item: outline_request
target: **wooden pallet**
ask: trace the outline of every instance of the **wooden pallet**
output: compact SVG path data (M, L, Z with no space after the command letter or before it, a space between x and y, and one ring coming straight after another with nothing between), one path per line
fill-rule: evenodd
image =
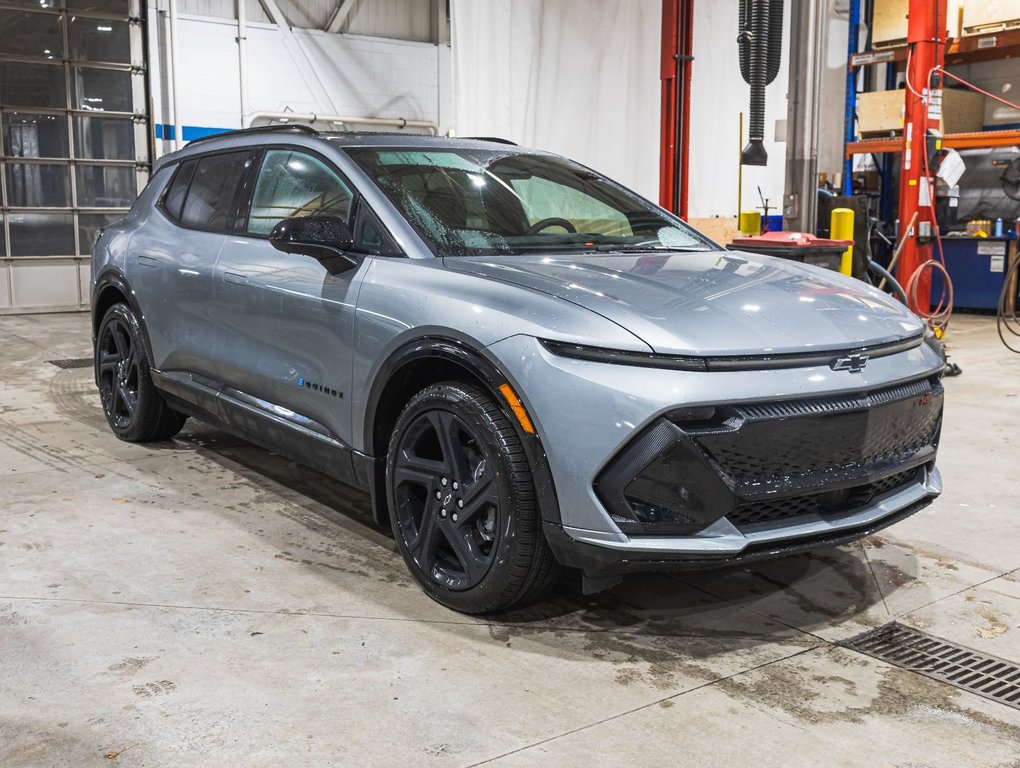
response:
M1014 29L1020 27L1020 0L965 0L961 5L963 36L969 36L982 35Z
M963 32L964 37L982 36L992 34L1013 30L1020 29L1020 18L983 25L970 27L965 26Z
M877 41L873 41L872 45L872 49L876 50L880 50L900 47L906 45L906 37L896 39Z

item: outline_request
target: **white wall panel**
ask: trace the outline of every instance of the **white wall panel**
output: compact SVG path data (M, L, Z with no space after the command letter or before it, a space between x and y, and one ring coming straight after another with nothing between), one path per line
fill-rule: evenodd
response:
M12 306L10 299L10 266L8 262L0 262L0 310L8 308Z
M432 15L432 0L356 0L339 32L424 42L433 41L435 33ZM278 6L292 27L308 29L324 29L341 0L276 0ZM179 13L217 18L236 19L236 0L180 0ZM270 21L258 0L245 0L249 21Z
M692 72L689 216L693 218L719 216L732 217L737 215L738 162L741 143L738 133L739 113L744 112L744 144L747 136L747 115L749 108L749 87L743 80L739 71L737 38L738 22L738 2L694 2L694 60ZM744 167L742 209L758 207L758 186L776 209L781 209L785 183L785 142L775 142L775 122L787 117L789 13L784 18L784 48L782 66L774 82L766 88L765 144L769 157L767 167Z
M11 272L12 289L15 306L21 309L49 307L75 307L80 305L78 278L75 259L57 259L39 260L28 258L12 261Z
M452 126L450 48L417 42L325 33L317 30L294 29L289 34L272 24L253 23L248 26L248 125L256 112L287 112L401 118L439 122L443 131ZM179 20L179 45L181 118L185 128L229 129L241 127L237 30L235 22L208 17L182 16ZM150 63L154 123L172 125L174 118L171 102L165 14L157 15L152 7L153 17L158 20L150 27L150 49L156 53ZM160 154L172 149L169 142L156 142Z
M433 45L332 35L323 32L296 30L295 35L308 53L314 70L319 74L328 96L330 104L309 104L309 111L320 112L332 111L344 115L394 117L437 121L439 117L439 59L437 47ZM275 77L264 71L260 82L251 84L251 106L253 110L277 111L290 101L288 91L296 85L293 73L288 74L288 83L279 78L285 68L281 67ZM252 61L261 60L264 65L273 62L279 46L275 31L255 29L249 37L249 48Z
M84 261L78 262L77 267L80 295L83 305L89 305L91 300L90 289L91 291L91 264L89 259Z
M661 37L661 2L655 0L542 0L455 0L453 7L453 43L457 132L463 135L502 136L522 144L567 155L617 179L653 200L658 197L660 100L659 42Z
M181 43L178 59L181 67L181 79L178 90L183 109L182 114L184 125L219 127L240 127L239 67L236 41L236 26L231 23L214 23L192 19L179 19ZM224 118L231 122L223 123Z

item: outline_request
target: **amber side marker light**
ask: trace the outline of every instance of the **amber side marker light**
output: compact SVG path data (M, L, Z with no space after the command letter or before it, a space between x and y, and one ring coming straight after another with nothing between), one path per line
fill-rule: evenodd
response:
M524 431L529 434L535 434L535 429L524 407L515 393L508 383L504 383L498 388L513 411Z

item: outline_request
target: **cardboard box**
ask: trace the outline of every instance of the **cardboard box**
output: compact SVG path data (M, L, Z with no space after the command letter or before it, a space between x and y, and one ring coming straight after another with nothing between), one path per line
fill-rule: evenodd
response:
M1020 26L1020 0L966 0L962 2L963 12L963 35L977 35Z
M903 127L903 112L906 92L900 89L859 94L857 103L858 131L860 137L865 138L901 132ZM941 130L943 134L976 132L983 130L984 98L981 94L958 89L945 89L943 101L943 118Z
M910 0L874 0L872 24L872 44L874 48L888 47L904 43L907 35L908 15ZM961 33L958 20L960 7L965 7L965 24L969 23L966 19L967 14L991 4L1017 5L1020 0L949 0L946 27L949 38L959 37ZM984 11L979 11L980 15L985 16Z
M714 217L710 218L687 218L687 223L720 245L727 245L740 235L737 218L721 217Z

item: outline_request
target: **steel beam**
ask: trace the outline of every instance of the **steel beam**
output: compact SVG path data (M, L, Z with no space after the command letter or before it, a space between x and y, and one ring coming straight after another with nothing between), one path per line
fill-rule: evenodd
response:
M317 103L335 113L340 112L329 94L312 62L307 50L301 40L296 37L288 21L275 0L259 0L267 15L278 28L283 36L284 47L297 67L302 79L312 92Z
M817 213L819 117L822 107L820 100L821 74L824 68L825 44L824 32L828 5L814 0L793 0L790 21L790 47L787 127L786 177L783 212L785 230L815 233Z
M932 82L933 89L929 89L929 77L936 66L944 64L946 41L946 21L948 0L910 0L907 43L911 53L906 74L908 86L905 90L904 132L899 194L899 219L904 228L917 214L917 224L907 236L898 267L897 278L904 286L921 265L932 258L932 236L937 225L932 205L935 187L927 161L926 128L940 129L942 83ZM918 282L916 311L927 313L930 307L930 271L926 271Z
M662 30L660 72L661 90L660 187L660 205L683 217L687 217L688 207L689 139L691 84L693 56L693 0L662 0Z
M338 4L327 22L325 30L330 33L339 33L344 23L347 19L354 5L355 0L339 0Z
M848 65L844 106L844 142L847 146L854 141L856 133L857 75L857 70ZM851 0L849 13L848 30L848 56L851 60L857 52L861 17L861 0ZM842 185L843 195L848 196L853 194L852 180L853 162L851 157L847 156L844 162Z

